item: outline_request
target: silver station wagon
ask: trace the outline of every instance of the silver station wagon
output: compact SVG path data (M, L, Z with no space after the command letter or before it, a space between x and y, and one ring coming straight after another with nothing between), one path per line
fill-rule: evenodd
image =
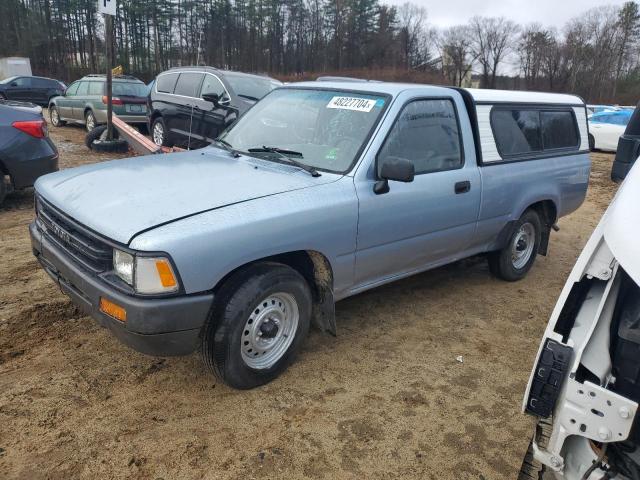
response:
M224 382L236 388L251 388L275 379L292 361L312 324L336 334L334 302L395 280L477 254L486 254L493 274L512 282L527 274L538 254L547 254L550 233L560 217L577 209L585 198L590 168L586 111L583 101L575 96L536 93L469 90L432 86L360 82L308 82L284 86L269 93L205 150L132 158L69 169L40 178L36 185L36 217L30 228L34 254L48 273L76 303L123 342L150 355L181 355L199 350L206 365Z

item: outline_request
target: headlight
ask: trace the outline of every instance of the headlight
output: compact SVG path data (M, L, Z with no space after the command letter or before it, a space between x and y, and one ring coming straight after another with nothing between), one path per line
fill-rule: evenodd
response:
M164 257L153 257L135 256L119 250L114 249L113 259L114 271L120 278L135 289L137 293L150 294L169 293L177 291L179 287L174 271L168 259Z
M124 281L133 287L134 256L128 253L115 249L114 248L113 255L113 264L115 273Z

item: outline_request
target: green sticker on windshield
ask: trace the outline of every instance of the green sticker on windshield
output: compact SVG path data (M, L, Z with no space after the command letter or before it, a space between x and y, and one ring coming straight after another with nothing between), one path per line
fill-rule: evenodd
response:
M325 156L325 159L328 160L336 160L337 156L337 149L335 148L333 148L329 150Z

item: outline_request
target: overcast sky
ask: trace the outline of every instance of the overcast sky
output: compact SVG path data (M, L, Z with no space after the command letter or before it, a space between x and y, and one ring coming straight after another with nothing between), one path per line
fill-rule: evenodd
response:
M609 4L618 5L623 4L625 0L471 0L411 0L412 3L426 7L430 23L439 28L446 27L463 23L475 15L492 16L503 16L522 24L537 22L551 26L562 27L566 21L593 7ZM403 4L407 0L382 0L382 3L397 5Z

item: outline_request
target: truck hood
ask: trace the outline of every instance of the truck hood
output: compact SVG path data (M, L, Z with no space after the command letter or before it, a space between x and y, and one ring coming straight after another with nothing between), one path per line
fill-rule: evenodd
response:
M339 179L339 175L324 173L319 177L314 177L296 167L245 156L234 158L226 151L215 148L205 150L128 158L68 169L38 178L35 186L37 193L74 220L102 235L123 244L128 244L137 233L169 222L228 205L328 183Z

